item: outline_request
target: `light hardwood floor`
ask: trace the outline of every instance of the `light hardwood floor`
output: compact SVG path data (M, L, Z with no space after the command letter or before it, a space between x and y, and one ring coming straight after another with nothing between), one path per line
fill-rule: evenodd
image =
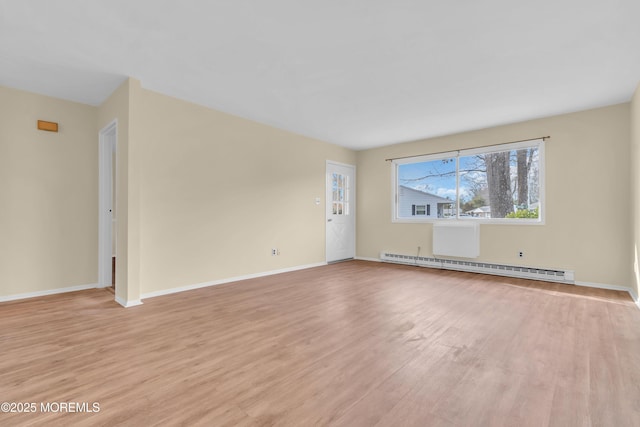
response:
M640 311L625 293L514 279L360 261L355 261L149 299L142 306L125 309L113 302L113 294L105 290L93 290L0 304L0 402L99 402L100 413L70 413L0 414L0 425L172 425L235 426L281 425L392 426L640 426Z

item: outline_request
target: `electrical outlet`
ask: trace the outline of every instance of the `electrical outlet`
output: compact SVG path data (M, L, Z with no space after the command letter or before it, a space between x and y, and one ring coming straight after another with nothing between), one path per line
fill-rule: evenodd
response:
M278 255L278 249L276 248L272 248L271 251L271 255L274 256Z
M519 257L522 258L524 257L524 253L523 251L519 251L518 254Z

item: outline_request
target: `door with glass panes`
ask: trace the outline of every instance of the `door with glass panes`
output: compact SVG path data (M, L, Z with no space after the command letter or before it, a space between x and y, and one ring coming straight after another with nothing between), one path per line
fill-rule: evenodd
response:
M354 258L355 254L355 167L350 165L327 162L326 205L326 262L331 262Z

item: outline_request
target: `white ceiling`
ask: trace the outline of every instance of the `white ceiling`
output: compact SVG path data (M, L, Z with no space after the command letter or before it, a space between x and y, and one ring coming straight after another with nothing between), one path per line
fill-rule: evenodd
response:
M170 0L0 0L0 84L98 106L128 76L136 77L146 88L233 114L355 149L360 149L452 133L628 101L640 78L640 0L542 0L525 2L509 0L444 1L410 0L238 0L232 1Z

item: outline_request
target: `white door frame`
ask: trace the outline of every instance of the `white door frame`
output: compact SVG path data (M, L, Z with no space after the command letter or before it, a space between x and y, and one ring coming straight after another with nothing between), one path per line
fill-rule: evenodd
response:
M325 251L325 261L328 263L336 260L329 260L329 219L329 206L332 201L330 197L331 191L331 182L329 178L329 169L330 165L335 165L348 168L352 170L352 185L351 198L350 200L353 224L353 257L355 260L356 242L356 166L350 164L329 160L327 160L325 170Z
M112 285L112 258L113 254L112 241L112 223L113 213L110 211L116 208L112 205L113 167L112 160L117 148L117 119L115 119L99 131L99 239L98 282L98 288L109 287Z

